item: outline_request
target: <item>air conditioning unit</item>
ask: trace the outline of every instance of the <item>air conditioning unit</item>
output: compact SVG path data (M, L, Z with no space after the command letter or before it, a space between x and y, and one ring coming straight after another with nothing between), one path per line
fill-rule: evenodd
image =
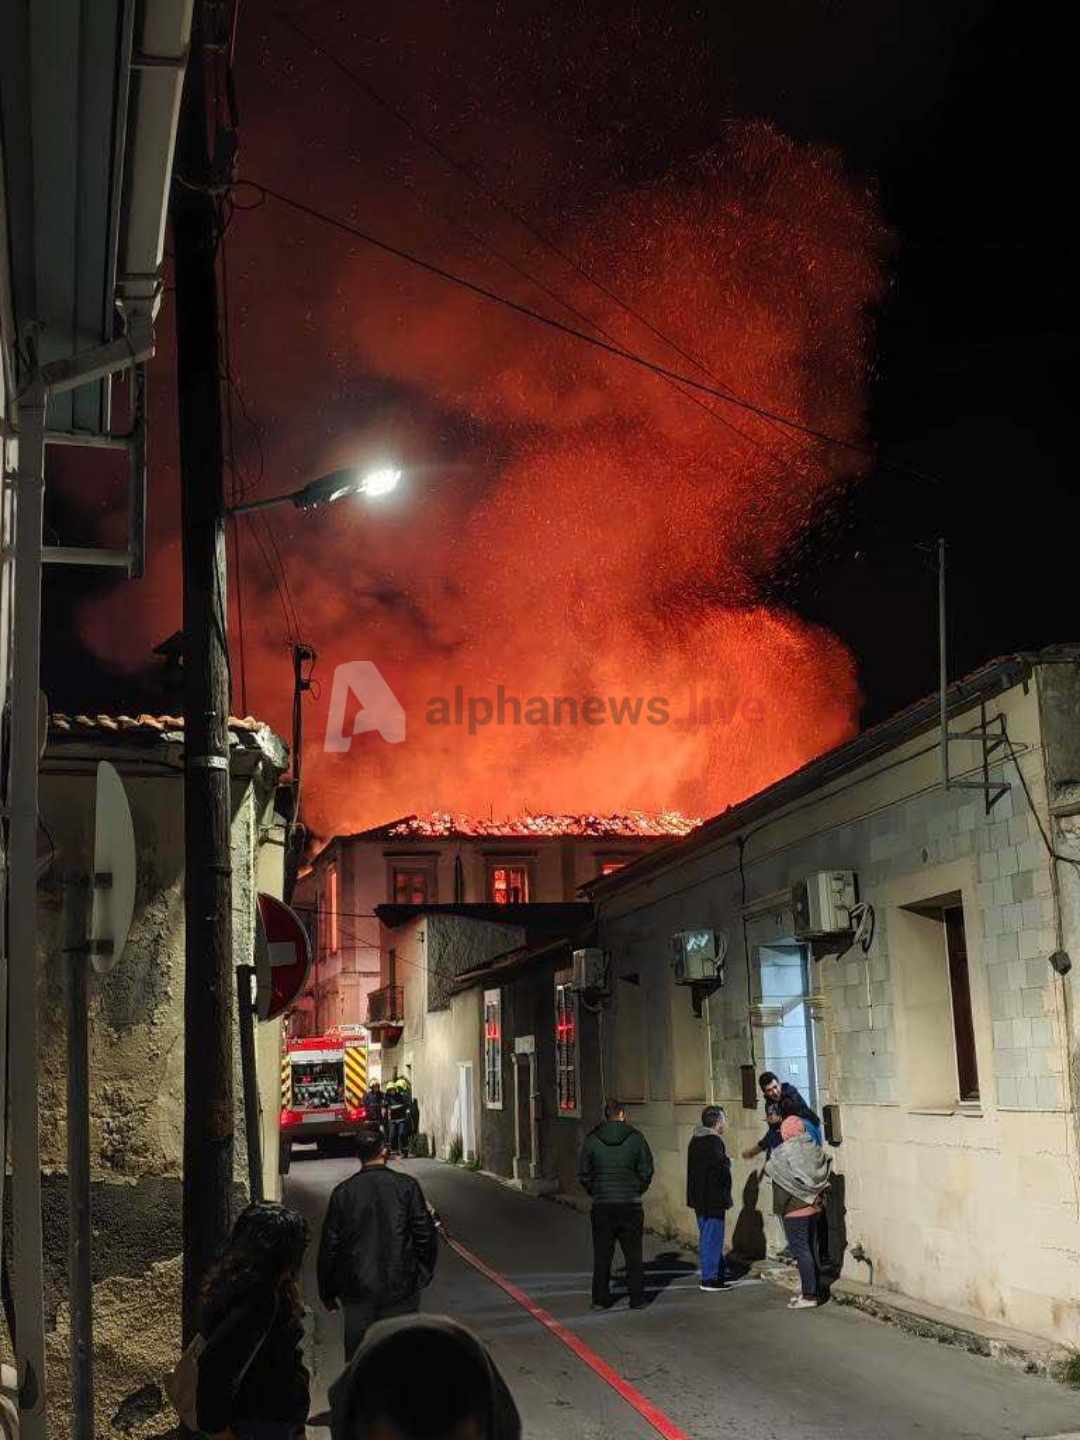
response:
M857 902L856 876L852 870L829 870L815 873L796 883L792 890L795 938L802 940L844 934L852 930L851 910Z
M727 936L721 933L703 929L680 932L672 936L672 963L675 983L685 985L707 982L724 983L724 960L727 948Z
M587 948L572 951L572 976L571 989L578 992L606 990L607 974L606 956L603 950L598 948Z

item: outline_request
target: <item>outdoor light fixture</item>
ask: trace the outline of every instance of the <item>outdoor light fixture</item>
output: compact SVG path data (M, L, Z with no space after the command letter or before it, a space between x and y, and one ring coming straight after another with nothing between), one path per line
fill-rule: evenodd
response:
M356 467L332 472L311 482L300 490L290 494L245 502L229 508L228 514L239 514L289 503L302 510L311 510L334 502L349 495L364 495L370 498L381 497L393 491L401 480L402 470L391 466L380 466L366 471Z

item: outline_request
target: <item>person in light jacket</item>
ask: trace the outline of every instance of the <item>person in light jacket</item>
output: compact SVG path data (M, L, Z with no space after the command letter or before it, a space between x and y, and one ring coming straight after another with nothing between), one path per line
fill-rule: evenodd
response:
M645 1137L626 1121L625 1105L615 1099L605 1104L605 1121L591 1131L584 1142L578 1166L578 1180L592 1201L592 1227L594 1254L592 1308L607 1309L611 1307L610 1276L616 1240L621 1247L626 1264L630 1309L641 1309L645 1304L643 1256L644 1220L642 1198L653 1179L653 1158Z
M831 1162L808 1132L804 1120L790 1113L781 1120L781 1142L768 1157L767 1172L772 1180L774 1213L781 1218L790 1249L798 1266L802 1292L788 1303L791 1309L814 1308L820 1303L821 1289L818 1249L818 1227L826 1190L831 1177Z

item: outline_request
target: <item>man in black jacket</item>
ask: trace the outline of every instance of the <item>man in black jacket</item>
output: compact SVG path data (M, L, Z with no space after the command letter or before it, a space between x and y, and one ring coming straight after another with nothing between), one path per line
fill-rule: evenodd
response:
M610 1277L616 1239L621 1247L626 1265L631 1310L645 1306L643 1256L644 1221L642 1199L653 1177L653 1159L645 1137L626 1122L625 1106L612 1099L605 1106L605 1121L588 1134L579 1159L579 1182L592 1199L592 1223L594 1258L592 1308L611 1308Z
M711 1292L727 1290L724 1255L725 1220L732 1203L731 1165L722 1136L727 1122L722 1107L710 1105L702 1111L700 1124L695 1130L688 1149L687 1164L687 1204L696 1214L700 1238L701 1290Z
M322 1231L317 1267L319 1294L328 1311L343 1305L346 1362L352 1357L368 1329L377 1320L418 1312L421 1292L433 1279L437 1255L437 1231L418 1181L388 1168L387 1142L379 1130L361 1131L358 1145L362 1169L335 1188L331 1195Z

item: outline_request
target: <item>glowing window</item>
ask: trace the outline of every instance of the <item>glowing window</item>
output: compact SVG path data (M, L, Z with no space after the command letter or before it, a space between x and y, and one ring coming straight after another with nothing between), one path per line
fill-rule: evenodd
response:
M578 996L568 985L557 978L555 989L555 1043L557 1096L557 1114L568 1117L580 1117L578 1010Z
M331 863L327 870L326 891L326 907L328 922L328 933L329 953L334 954L338 953L340 940L339 933L338 869L336 863Z
M528 902L528 871L525 865L494 865L489 868L489 900L497 904L522 904Z
M501 991L491 990L484 993L484 1075L485 1103L488 1108L501 1109L503 1101L502 1068L501 1003Z
M600 875L605 876L613 874L625 867L628 862L624 860L609 861L602 863Z
M425 868L393 867L393 902L400 904L426 904L431 898L431 872Z

